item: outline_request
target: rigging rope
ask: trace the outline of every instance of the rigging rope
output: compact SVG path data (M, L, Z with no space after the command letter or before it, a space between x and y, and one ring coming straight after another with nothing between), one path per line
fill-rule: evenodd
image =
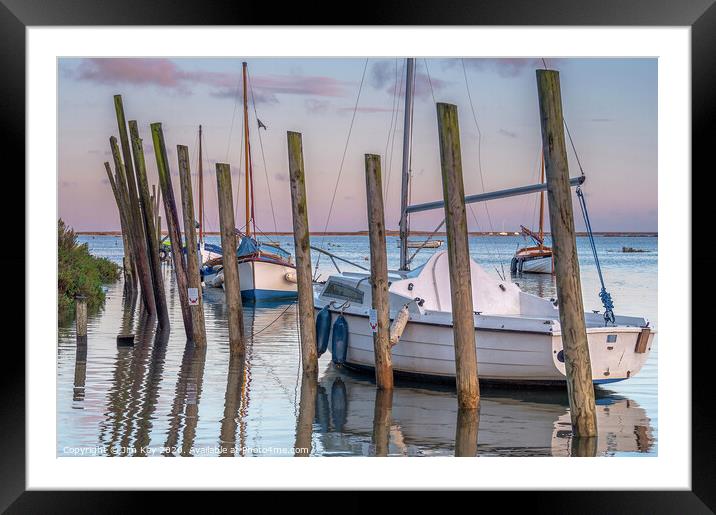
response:
M365 78L369 58L366 58L364 66L357 96L345 144L334 189L321 240L321 249L324 250L325 240L325 234L330 221L340 181L353 127ZM316 278L320 262L321 253L319 253L314 270L314 281Z
M586 204L585 198L580 185L576 190L580 206L587 230L590 244L595 262L601 285L601 289L599 295L605 309L604 317L605 321L605 326L608 322L615 323L615 316L613 312L614 305L610 294L606 289L595 243Z

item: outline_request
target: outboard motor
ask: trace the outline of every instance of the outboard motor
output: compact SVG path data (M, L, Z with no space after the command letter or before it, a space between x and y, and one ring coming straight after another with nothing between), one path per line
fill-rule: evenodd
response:
M344 364L347 356L348 336L348 325L346 320L343 315L339 315L333 325L332 346L331 353L332 351L332 359L333 363L340 365Z
M331 326L331 313L327 304L325 307L320 310L316 318L316 337L317 353L319 358L328 348Z

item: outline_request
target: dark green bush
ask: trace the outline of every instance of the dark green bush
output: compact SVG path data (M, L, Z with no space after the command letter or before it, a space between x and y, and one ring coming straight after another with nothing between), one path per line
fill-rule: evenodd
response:
M119 277L119 266L105 258L100 258L90 255L87 244L78 244L76 233L59 218L58 223L58 311L60 325L71 321L74 315L74 300L76 295L81 294L87 296L88 310L92 312L97 310L104 304L105 296L101 285L116 281Z

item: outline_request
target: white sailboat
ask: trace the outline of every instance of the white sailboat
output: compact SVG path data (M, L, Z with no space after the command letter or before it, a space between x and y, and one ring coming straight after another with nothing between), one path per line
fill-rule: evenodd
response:
M471 261L472 293L476 348L481 380L525 384L565 384L565 367L558 307L551 301L524 292L513 282L494 278L475 262ZM408 321L398 343L392 350L393 371L398 375L409 375L432 379L455 381L455 366L449 272L447 251L437 252L423 265L413 271L408 271L407 246L407 218L409 213L442 207L442 201L418 206L407 206L412 95L414 80L414 60L409 58L407 69L400 232L401 242L400 270L391 272L389 279L390 318L394 319L407 310ZM610 308L605 308L605 314L585 313L593 379L598 384L625 380L639 372L646 361L655 334L644 317L614 316ZM374 365L373 333L370 325L371 293L368 273L346 273L332 275L314 296L314 306L317 311L327 307L333 319L342 314L347 323L348 333L345 356L338 356L338 362L357 369L372 369ZM470 202L516 195L540 190L544 184L467 197ZM572 184L581 184L581 179L573 179Z
M240 282L242 298L246 300L285 300L297 298L297 290L295 266L291 255L276 243L260 241L256 238L256 224L254 212L255 203L253 185L253 174L249 133L247 69L247 63L243 62L244 147L246 178L245 216L246 224L243 233L237 232L240 237L240 242L237 252ZM223 273L223 260L217 256L203 267L205 285L224 288ZM206 252L207 257L212 255Z

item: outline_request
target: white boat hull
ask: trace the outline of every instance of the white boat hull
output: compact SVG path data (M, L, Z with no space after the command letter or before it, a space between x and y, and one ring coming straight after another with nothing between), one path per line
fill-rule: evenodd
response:
M275 300L296 298L297 294L297 285L292 279L295 275L295 268L277 263L253 260L239 263L239 275L242 297L259 300ZM223 274L220 287L224 287Z
M522 264L522 273L535 273L552 274L552 257L546 257L544 258L540 258L525 260Z

